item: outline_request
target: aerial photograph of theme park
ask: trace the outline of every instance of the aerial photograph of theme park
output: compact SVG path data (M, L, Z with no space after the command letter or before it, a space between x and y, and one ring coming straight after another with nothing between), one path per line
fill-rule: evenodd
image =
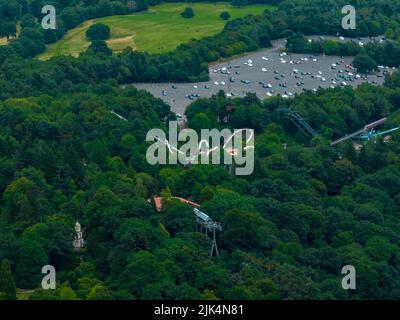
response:
M209 1L193 0L0 0L0 300L400 300L400 0L255 0Z

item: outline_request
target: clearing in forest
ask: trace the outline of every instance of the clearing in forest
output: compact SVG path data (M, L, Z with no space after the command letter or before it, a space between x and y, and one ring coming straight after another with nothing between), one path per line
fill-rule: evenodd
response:
M107 42L109 47L115 52L119 52L129 46L137 50L153 53L162 53L174 50L179 44L187 42L191 39L198 39L216 34L222 30L226 22L219 17L223 11L228 11L232 19L243 17L250 14L261 15L265 9L274 10L276 7L265 5L253 5L241 7L236 7L221 3L214 4L208 3L167 3L151 7L146 11L128 15L106 17L90 20L71 30L60 40L48 46L46 52L40 55L39 59L47 59L60 55L70 55L77 56L86 49L90 44L85 35L87 29L94 23L102 23L108 25L111 30L111 37ZM195 17L188 19L182 18L180 14L188 6L192 7L195 13Z

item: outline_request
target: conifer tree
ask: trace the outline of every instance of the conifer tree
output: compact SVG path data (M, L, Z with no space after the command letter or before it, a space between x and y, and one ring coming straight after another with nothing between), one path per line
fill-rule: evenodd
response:
M9 300L16 300L16 288L13 276L12 275L10 265L8 259L3 259L1 264L0 271L0 299Z

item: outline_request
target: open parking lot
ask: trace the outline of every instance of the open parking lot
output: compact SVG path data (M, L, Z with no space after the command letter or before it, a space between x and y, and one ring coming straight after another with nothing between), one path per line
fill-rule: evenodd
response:
M221 63L217 63L210 66L210 80L206 82L188 83L135 83L134 87L147 90L155 96L161 98L171 106L173 112L183 114L189 104L200 97L209 97L220 90L224 90L227 96L243 96L248 92L254 92L262 99L279 94L285 98L289 98L306 90L311 90L315 91L319 88L324 88L349 85L356 86L364 82L368 82L379 85L383 83L385 73L393 71L386 68L381 68L379 73L372 75L365 76L357 73L351 65L353 57L318 56L302 54L293 54L289 55L284 52L285 39L280 39L272 42L274 47L256 52ZM365 43L372 39L358 39L353 41ZM340 41L348 41L351 39L344 39L334 38ZM373 41L383 41L378 38Z

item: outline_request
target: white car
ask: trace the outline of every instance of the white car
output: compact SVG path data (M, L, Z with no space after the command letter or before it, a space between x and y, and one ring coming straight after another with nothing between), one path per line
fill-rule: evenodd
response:
M266 95L270 97L273 96L271 92L267 91L269 92L266 92Z
M216 80L214 83L215 85L219 85L219 84Z
M225 85L225 82L223 81L220 82L221 85Z
M262 68L261 71L263 72L267 72L268 70L266 68Z

